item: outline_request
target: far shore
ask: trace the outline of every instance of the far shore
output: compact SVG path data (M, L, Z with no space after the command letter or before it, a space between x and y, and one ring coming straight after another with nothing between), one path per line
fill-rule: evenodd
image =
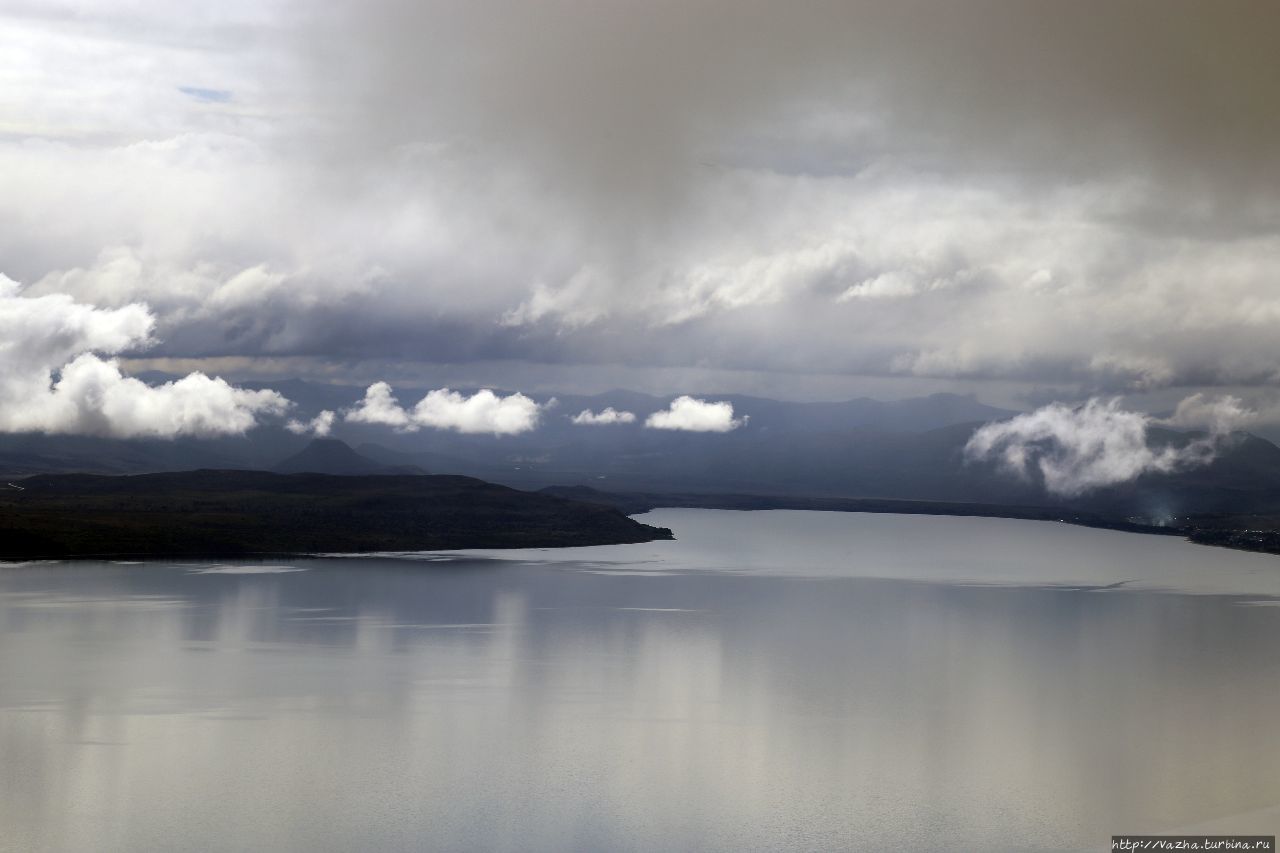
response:
M1280 555L1280 517L1193 516L1176 518L1167 523L1157 523L1134 517L1123 518L1050 506L1029 506L879 498L806 497L746 494L654 493L608 493L585 487L553 487L542 491L550 494L614 506L630 515L660 508L694 508L750 511L767 510L795 510L998 518L1056 522L1131 533L1181 537L1195 544Z

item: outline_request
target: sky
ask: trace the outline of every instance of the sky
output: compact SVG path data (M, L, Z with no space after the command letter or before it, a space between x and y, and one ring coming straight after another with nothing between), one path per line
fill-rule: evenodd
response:
M195 4L149 0L0 0L0 427L158 435L220 433L287 412L287 400L234 387L238 378L297 376L371 386L357 417L385 417L402 426L463 423L479 409L509 425L530 417L524 394L632 388L671 395L735 391L802 399L889 398L953 389L1022 409L1113 394L1158 410L1195 394L1233 394L1267 410L1280 377L1280 51L1280 4L1270 2L963 0L959 2L824 0L537 1L261 0ZM376 397L380 382L442 388L431 405ZM464 412L451 409L444 385L501 389ZM156 389L127 374L155 367L185 378Z

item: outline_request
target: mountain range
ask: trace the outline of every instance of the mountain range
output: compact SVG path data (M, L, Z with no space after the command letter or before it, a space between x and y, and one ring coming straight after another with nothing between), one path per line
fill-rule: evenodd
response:
M865 498L1054 507L1157 522L1190 514L1280 512L1280 447L1254 434L1236 433L1210 465L1170 474L1148 474L1131 482L1066 499L1049 494L1035 476L1022 480L988 462L968 461L963 448L978 425L1017 414L961 395L945 394L886 402L863 398L839 403L798 403L735 395L711 395L709 399L730 401L747 423L730 433L714 434L645 429L644 417L665 407L671 399L618 390L591 396L561 396L545 413L538 429L520 435L499 437L427 430L411 433L339 421L334 438L313 440L276 427L261 427L243 437L209 440L125 441L97 438L36 435L0 435L0 474L10 478L57 472L133 473L211 468L364 475L421 473L466 475L522 489L584 485L612 493L738 494L820 498ZM299 415L309 417L323 408L340 410L356 403L363 389L294 380L272 384L296 402ZM578 411L610 407L636 413L636 423L607 426L578 426L569 420ZM1180 444L1194 439L1195 433L1153 428L1148 437L1154 444ZM417 400L421 390L403 389L398 395L405 404Z
M415 464L382 464L358 453L343 441L336 439L318 438L313 440L300 451L283 460L273 468L274 472L283 474L310 473L338 475L423 475L429 473Z

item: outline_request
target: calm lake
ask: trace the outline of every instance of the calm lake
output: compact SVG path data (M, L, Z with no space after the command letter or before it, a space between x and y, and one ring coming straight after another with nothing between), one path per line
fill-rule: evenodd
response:
M998 519L820 513L662 510L640 518L673 529L679 541L603 548L310 559L264 563L49 563L0 566L0 851L138 851L1105 850L1111 833L1276 832L1280 827L1280 558L1195 546L1176 539Z

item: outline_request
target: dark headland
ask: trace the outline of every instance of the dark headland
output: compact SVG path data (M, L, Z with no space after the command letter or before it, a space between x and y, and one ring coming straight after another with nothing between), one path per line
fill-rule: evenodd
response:
M285 474L234 470L203 470L186 472L115 476L74 474L33 476L0 490L0 560L108 556L232 556L486 548L552 547L633 543L673 538L670 530L641 524L610 506L521 491L460 475L370 475Z

